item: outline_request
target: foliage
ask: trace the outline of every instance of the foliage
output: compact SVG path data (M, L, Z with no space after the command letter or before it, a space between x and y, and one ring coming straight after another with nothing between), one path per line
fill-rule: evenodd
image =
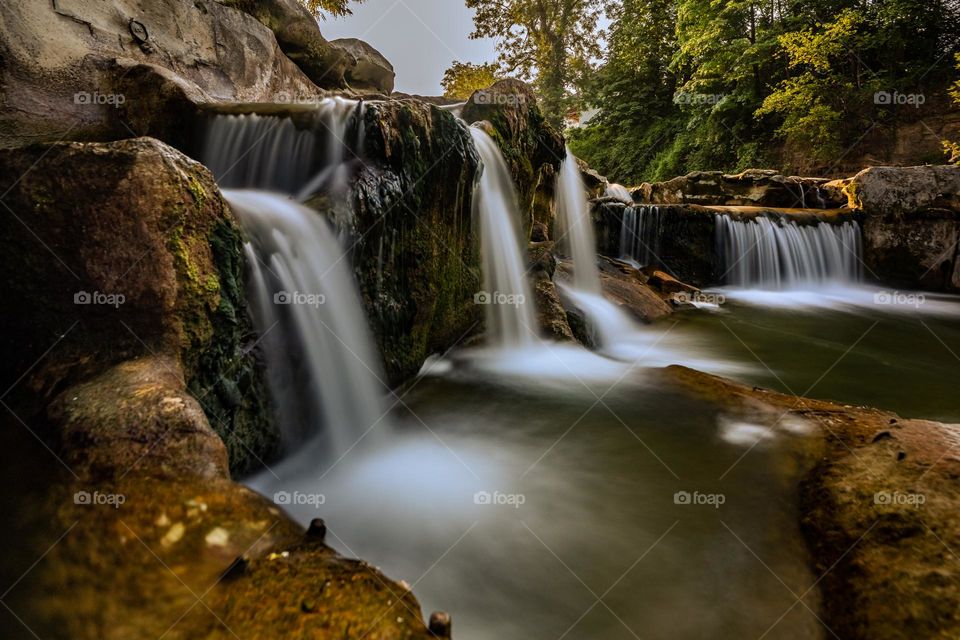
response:
M352 13L349 5L351 1L359 3L365 0L300 0L316 17L325 18L328 14L336 17L348 15Z
M454 61L451 66L444 73L441 83L446 97L467 100L475 91L489 87L497 81L498 66L493 63L476 64Z
M602 34L597 26L607 0L466 0L467 8L476 9L474 38L492 37L498 40L499 61L503 71L508 75L532 81L538 93L544 113L553 124L558 126L569 109L577 106L578 91L589 75L593 60L601 55L600 41Z
M945 152L949 157L951 163L960 165L960 141L944 141L943 144ZM949 92L950 96L956 105L960 106L960 79L951 88ZM957 53L955 57L958 72L960 72L960 53Z
M665 178L693 170L741 170L753 165L781 165L796 156L825 172L873 131L880 133L902 122L920 118L917 108L890 101L890 96L919 96L928 102L943 96L951 71L947 54L957 50L960 39L960 0L624 0L618 0L610 15L608 49L594 80L586 85L586 100L601 110L586 128L571 132L571 149L593 166L617 181L632 183Z

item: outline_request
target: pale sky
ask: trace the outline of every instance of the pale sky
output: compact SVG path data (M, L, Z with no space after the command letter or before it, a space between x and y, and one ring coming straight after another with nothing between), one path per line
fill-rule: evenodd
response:
M363 4L353 5L353 15L342 18L330 18L320 22L320 28L325 38L330 40L345 37L354 37L366 41L383 54L393 65L396 73L396 91L424 95L442 95L440 81L444 72L454 60L477 63L493 62L496 58L493 39L470 40L468 36L473 30L473 11L466 8L464 0L367 0Z

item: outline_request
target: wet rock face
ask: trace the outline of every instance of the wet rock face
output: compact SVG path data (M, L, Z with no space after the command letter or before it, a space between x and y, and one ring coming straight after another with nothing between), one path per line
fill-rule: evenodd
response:
M0 112L0 147L42 141L119 139L149 134L160 135L160 127L182 127L182 122L170 123L182 105L198 101L270 101L276 98L316 95L318 88L283 54L272 32L253 17L212 0L157 0L146 4L132 0L72 0L68 2L19 2L0 5L0 78L4 87ZM134 82L130 74L155 75L146 82Z
M7 215L0 217L0 266L6 275L0 282L0 295L17 313L8 316L7 330L0 334L0 346L6 355L1 369L5 387L16 384L6 400L25 421L43 416L54 397L62 396L56 415L69 416L83 431L107 416L103 398L123 399L118 382L115 390L86 388L79 405L62 395L66 389L105 372L127 360L155 357L174 364L180 382L163 378L145 385L167 388L172 397L184 398L178 384L186 384L215 429L226 441L233 469L243 471L252 455L269 456L275 440L261 368L255 360L255 338L246 313L240 231L205 168L154 139L135 139L112 143L64 143L0 152L0 172L5 178ZM188 425L194 419L178 413L176 419Z
M553 279L557 268L557 261L553 253L554 243L550 241L531 242L528 248L527 259L527 268L535 301L538 324L541 335L546 339L561 342L575 342L576 338L570 326L567 311L565 310Z
M640 202L655 204L694 204L708 206L760 206L784 208L817 208L826 209L839 207L842 203L835 200L831 191L824 188L828 180L819 178L788 177L771 170L752 169L733 175L718 172L695 172L660 183L645 183L633 192L634 199Z
M490 125L485 128L498 144L514 179L521 212L523 233L528 237L534 223L542 223L552 229L553 215L553 194L560 165L566 155L562 136L546 122L537 104L532 89L524 83L516 80L502 80L490 87L474 93L463 108L461 117L468 123L484 121Z
M474 303L474 295L481 290L479 240L472 216L473 190L479 163L468 129L446 110L415 101L372 102L367 105L364 157L354 190L353 258L362 296L385 364L390 384L397 384L415 374L429 354L444 351L482 329L482 308Z

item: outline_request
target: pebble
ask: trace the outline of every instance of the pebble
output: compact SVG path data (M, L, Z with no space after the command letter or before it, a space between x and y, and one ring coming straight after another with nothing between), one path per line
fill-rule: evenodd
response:
M221 527L216 527L209 532L205 537L205 541L208 547L223 547L227 545L229 541L230 535L228 531Z
M161 539L161 546L168 547L178 542L183 536L185 532L185 526L180 522L173 524L167 532Z

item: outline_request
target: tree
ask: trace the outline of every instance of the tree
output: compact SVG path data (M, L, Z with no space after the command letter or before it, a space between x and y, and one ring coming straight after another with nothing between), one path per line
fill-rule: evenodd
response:
M328 14L337 17L348 15L352 13L349 5L351 1L359 3L365 0L299 0L316 16L325 19Z
M607 0L466 0L466 6L476 10L474 38L491 37L498 39L499 61L504 72L509 75L532 81L541 101L541 105L548 120L559 127L567 110L576 103L576 93L593 61L602 54L600 43L602 34L597 26Z
M960 165L960 141L943 141L944 150L950 158L951 163ZM960 107L960 79L951 87L949 92L950 96L956 105ZM956 68L960 72L960 52L955 55Z
M444 73L441 83L445 97L465 100L469 98L475 91L489 87L496 82L498 66L493 63L474 64L455 61Z

